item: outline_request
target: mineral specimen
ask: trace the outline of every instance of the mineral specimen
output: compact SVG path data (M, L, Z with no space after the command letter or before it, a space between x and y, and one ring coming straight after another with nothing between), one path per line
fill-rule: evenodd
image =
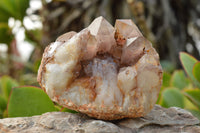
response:
M153 107L157 99L162 82L162 69L159 60L159 56L149 41L145 39L135 24L130 20L116 20L115 27L110 24L102 17L98 17L86 28L78 33L74 32L69 32L59 37L55 42L51 44L45 49L40 67L38 71L38 81L43 89L44 89L51 99L63 106L86 114L99 119L112 120L126 118L140 117L146 115Z

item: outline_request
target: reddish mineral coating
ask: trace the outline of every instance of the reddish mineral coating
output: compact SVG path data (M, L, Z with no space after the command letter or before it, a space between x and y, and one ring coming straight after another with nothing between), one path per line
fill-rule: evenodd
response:
M157 99L162 82L162 69L159 60L159 56L149 41L144 38L135 24L130 20L116 20L115 28L111 25L102 17L97 17L88 28L84 29L78 33L73 32L69 32L59 37L55 42L51 44L45 49L40 67L38 71L38 81L43 89L44 89L51 99L63 106L86 114L99 119L110 120L139 117L146 115L153 107Z

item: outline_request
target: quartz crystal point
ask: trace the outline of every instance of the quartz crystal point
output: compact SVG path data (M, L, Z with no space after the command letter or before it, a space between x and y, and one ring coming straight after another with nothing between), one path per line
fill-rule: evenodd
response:
M156 102L162 82L162 69L159 60L159 56L149 41L145 39L135 24L130 20L116 20L115 27L110 24L102 17L98 17L86 28L78 33L74 32L69 32L61 36L53 43L52 43L45 49L40 67L38 71L38 81L41 86L53 101L67 108L81 112L98 119L110 120L139 117L146 115L153 107Z

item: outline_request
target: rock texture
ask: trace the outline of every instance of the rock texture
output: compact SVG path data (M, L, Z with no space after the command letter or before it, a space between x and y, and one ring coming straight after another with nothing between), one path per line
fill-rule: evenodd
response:
M40 116L27 117L13 118L6 118L0 120L0 132L5 133L9 132L11 133L15 132L26 133L64 133L62 132L71 133L173 133L200 133L199 120L190 113L185 110L178 108L174 107L167 109L161 107L156 105L150 113L144 117L131 119L126 119L111 121L106 121L98 120L90 118L85 115L81 114L74 114L63 112L54 112L46 113Z
M81 112L98 119L111 120L140 117L146 115L153 107L157 100L162 82L162 69L159 60L159 56L156 51L152 46L152 45L142 34L132 20L126 19L122 19L116 20L115 27L114 27L102 17L98 17L86 28L79 32L69 32L59 37L55 42L51 44L45 49L40 67L38 73L38 81L40 85L46 92L52 100L67 108Z

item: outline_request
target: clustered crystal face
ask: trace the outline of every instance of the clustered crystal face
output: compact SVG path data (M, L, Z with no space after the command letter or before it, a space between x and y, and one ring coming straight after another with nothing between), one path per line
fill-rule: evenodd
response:
M63 106L86 114L99 119L110 120L119 119L127 117L129 118L145 116L153 107L157 99L162 82L162 69L159 60L159 56L149 41L145 39L135 24L131 20L125 19L116 20L115 27L110 24L102 17L98 17L86 28L78 33L74 32L69 32L61 36L53 43L48 46L45 50L38 73L38 81L43 89L44 89L51 99Z

